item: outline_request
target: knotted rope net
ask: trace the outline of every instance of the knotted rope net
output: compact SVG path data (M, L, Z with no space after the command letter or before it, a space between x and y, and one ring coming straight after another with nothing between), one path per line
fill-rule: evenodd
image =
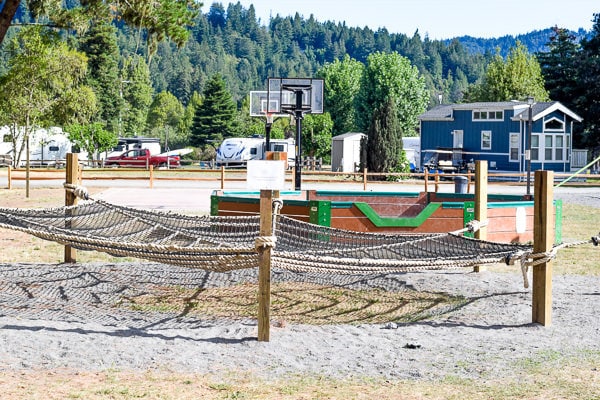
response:
M131 208L91 199L74 206L45 209L0 209L0 227L16 230L78 249L101 251L112 255L134 257L168 264L221 272L258 266L258 254L261 248L272 247L272 265L289 271L347 274L368 274L402 272L429 269L449 269L503 262L511 264L518 260L523 267L554 258L554 253L533 255L530 245L491 242L464 237L461 232L426 234L393 234L357 232L314 225L284 216L276 216L274 236L259 237L260 216L227 217L221 216L195 216ZM282 205L276 202L275 211ZM85 199L88 193L80 191Z

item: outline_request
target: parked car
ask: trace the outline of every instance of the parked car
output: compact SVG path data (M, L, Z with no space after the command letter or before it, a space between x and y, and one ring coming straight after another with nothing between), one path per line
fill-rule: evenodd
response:
M151 155L151 154L149 149L134 149L125 152L121 155L109 157L105 160L104 164L105 166L138 167L145 168L151 165L154 167L180 167L180 157L177 155Z

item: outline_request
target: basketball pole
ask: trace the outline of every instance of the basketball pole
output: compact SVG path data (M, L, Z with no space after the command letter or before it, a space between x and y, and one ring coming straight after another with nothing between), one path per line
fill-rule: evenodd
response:
M301 170L302 168L301 157L302 152L301 143L302 121L303 117L302 104L303 90L295 90L296 100L295 110L296 128L295 158L295 190L300 192L301 188Z

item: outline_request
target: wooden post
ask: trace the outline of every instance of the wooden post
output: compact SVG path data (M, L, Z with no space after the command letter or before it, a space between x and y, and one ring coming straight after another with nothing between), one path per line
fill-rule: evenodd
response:
M367 189L367 167L363 168L363 191L366 191Z
M481 223L487 220L488 198L488 188L487 184L488 178L488 168L487 161L483 160L476 161L475 178L475 193L474 197L475 203L475 219ZM475 232L475 239L486 240L487 238L487 227L482 226L479 230ZM474 266L474 272L479 272L482 270L482 266Z
M438 193L439 189L439 172L436 172L435 175L435 193Z
M471 172L467 171L467 193L470 193L471 187Z
M424 192L427 193L428 191L428 182L429 176L428 169L426 168L424 168Z
M11 189L12 187L12 175L11 177L12 170L11 165L8 165L7 172L7 189Z
M270 294L271 272L271 247L263 247L259 252L259 288L258 329L258 341L270 341ZM272 206L273 192L270 190L260 190L260 236L272 236L272 219L273 221Z
M554 240L554 217L553 190L554 176L553 171L543 171L539 170L535 172L534 189L534 242L533 249L534 253L541 253L550 251L552 249ZM532 322L547 326L551 325L552 297L552 262L549 261L533 266L532 309Z
M75 185L78 181L79 170L78 155L77 153L68 153L67 156L65 183ZM76 249L74 249L70 246L66 245L64 247L64 263L75 263L77 256ZM66 189L65 194L65 206L77 205L77 196L72 192ZM65 228L70 228L70 222L65 222Z
M223 189L224 189L225 183L225 166L223 165L221 165L220 178L220 188Z
M291 178L291 187L294 188L296 187L295 179L296 177L295 170L295 166L292 167Z
M149 187L152 188L153 188L154 172L154 170L153 165L150 165L149 168Z

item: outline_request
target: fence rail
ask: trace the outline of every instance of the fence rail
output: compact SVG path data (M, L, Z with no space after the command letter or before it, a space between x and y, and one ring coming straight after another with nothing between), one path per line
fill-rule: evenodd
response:
M88 181L93 180L99 181L124 180L137 180L148 181L148 185L152 188L155 181L167 180L180 181L194 181L215 182L220 189L225 189L228 182L246 182L246 169L227 169L223 166L219 169L193 168L165 169L156 169L149 165L149 169L131 168L80 168L79 179ZM467 193L471 191L471 184L474 179L474 174L407 173L375 173L366 171L354 172L312 171L302 170L302 182L362 183L363 189L367 191L369 184L423 184L425 191L438 191L441 185L455 183L458 176L467 177ZM570 179L565 185L580 186L600 186L600 174L580 174L573 178L571 174L564 174L554 173L555 181L559 182ZM488 179L491 184L499 185L506 184L515 185L526 184L526 173L488 173ZM29 171L29 180L59 180L64 179L65 175L64 169L48 168L36 168ZM0 176L7 174L7 186L10 190L13 181L21 181L27 179L26 169L20 168L0 168ZM291 187L295 187L295 172L293 168L286 172L286 182L291 182Z

